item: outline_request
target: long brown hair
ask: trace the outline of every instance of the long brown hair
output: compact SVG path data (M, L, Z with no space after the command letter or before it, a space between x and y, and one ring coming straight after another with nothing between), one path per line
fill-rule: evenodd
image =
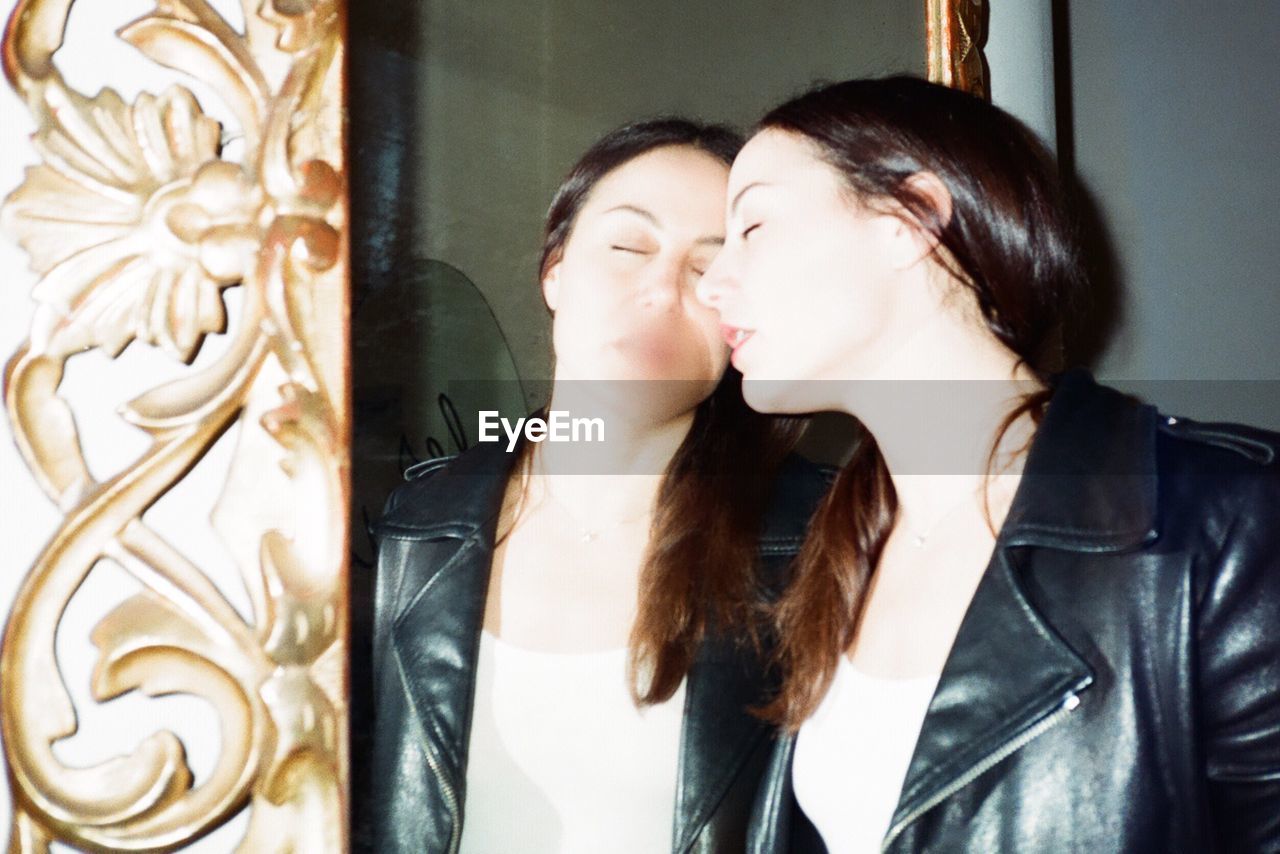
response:
M823 85L768 112L757 127L795 133L810 142L819 157L838 171L858 204L895 203L912 223L936 240L934 258L973 294L987 328L1046 384L1043 390L1025 397L1002 422L992 446L1017 419L1028 414L1037 424L1051 393L1052 380L1045 366L1046 347L1066 311L1078 304L1084 284L1074 227L1066 213L1064 192L1053 160L1031 131L1004 111L962 92L908 76L856 81ZM867 432L814 516L789 586L775 608L779 663L785 678L778 696L761 713L793 731L812 713L828 689L840 658L856 635L870 580L897 517L897 499L883 456ZM935 174L951 195L952 211L946 220L911 176L924 172Z
M640 573L637 616L630 636L629 671L632 696L638 704L656 704L672 697L692 664L698 645L710 631L730 632L742 642L759 646L761 590L755 571L757 542L771 489L781 464L803 430L803 419L760 415L746 406L741 393L742 375L730 366L711 395L697 407L690 430L667 467L658 493L648 546ZM581 209L596 184L609 173L646 152L665 147L688 147L709 154L729 166L744 142L740 135L729 128L670 117L625 125L603 136L574 165L553 198L545 223L539 278L560 258ZM525 443L514 472L521 477L530 470L533 444Z

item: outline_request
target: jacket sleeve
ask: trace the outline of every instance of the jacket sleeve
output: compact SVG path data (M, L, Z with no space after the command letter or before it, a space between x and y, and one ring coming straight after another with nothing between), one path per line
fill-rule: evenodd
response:
M1214 834L1221 852L1280 852L1280 462L1255 468L1255 474L1233 476L1230 486L1239 511L1226 532L1223 550L1197 601L1197 627L1200 728Z
M384 653L388 603L394 584L388 577L389 565L383 556L376 520L367 531L375 545L374 564L369 569L373 576L363 581L363 601L352 603L352 669L349 677L353 695L351 699L351 850L360 854L378 851L377 836L379 824L386 819L381 813L379 800L370 793L378 787L378 774L374 754L380 746L377 742L378 695L384 686L380 669L385 657ZM394 506L395 492L384 505L383 516ZM354 612L357 605L362 608L362 614Z
M377 522L372 530L376 546L367 646L369 657L362 662L369 672L360 675L359 683L368 694L360 704L363 714L353 722L352 743L353 797L351 849L358 854L423 850L421 824L428 809L421 788L424 777L416 763L421 761L421 751L414 747L423 740L397 678L398 671L389 648L408 543L386 536ZM388 496L379 523L402 502L406 489L403 485Z

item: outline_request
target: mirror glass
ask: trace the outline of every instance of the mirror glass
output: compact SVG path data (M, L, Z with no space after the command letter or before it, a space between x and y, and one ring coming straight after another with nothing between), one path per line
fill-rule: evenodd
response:
M926 70L925 3L898 0L813 0L799 5L763 0L594 0L391 0L351 4L349 26L349 137L352 219L352 356L354 416L351 596L353 756L360 757L364 710L372 545L365 531L408 464L464 449L476 439L478 409L490 409L513 419L544 403L550 364L549 320L536 278L544 213L566 171L599 135L628 121L673 113L747 128L769 107L819 81ZM838 459L851 432L847 423L817 418L805 440L812 457Z
M817 81L902 72L925 74L925 3L899 0L810 0L800 5L761 0L651 0L642 4L593 0L397 1L352 5L350 27L352 198L355 529L376 514L406 465L429 456L459 451L475 440L478 408L519 416L540 403L550 365L549 320L536 279L543 218L550 199L569 167L599 135L627 121L673 113L747 128L767 108ZM821 422L805 440L810 447L833 446ZM368 541L355 537L356 560L368 562Z

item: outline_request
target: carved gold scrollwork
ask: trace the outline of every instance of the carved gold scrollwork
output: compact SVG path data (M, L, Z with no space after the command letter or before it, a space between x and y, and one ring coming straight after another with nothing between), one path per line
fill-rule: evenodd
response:
M927 31L928 75L930 80L967 91L984 98L989 97L986 68L982 49L986 36L986 0L926 0Z
M245 29L240 33L203 0L155 0L154 10L119 31L144 56L212 86L232 111L245 145L239 161L223 158L220 127L180 85L127 102L111 88L89 97L69 88L51 59L61 45L72 0L19 0L3 36L3 71L36 119L35 147L42 158L2 206L0 222L31 256L37 309L28 338L5 366L4 400L18 446L33 476L64 516L55 534L21 583L0 648L0 719L13 799L12 851L46 851L51 840L89 848L152 850L179 848L245 808L252 810L242 851L339 850L345 846L345 527L347 496L346 219L341 121L343 29L339 0L243 0ZM98 652L91 691L100 702L136 689L149 695L188 692L212 703L220 720L220 753L210 776L194 786L181 741L169 731L155 732L120 756L91 767L68 767L52 748L77 730L77 717L56 661L54 642L66 605L103 558L129 571L146 589L113 609L91 632ZM190 365L208 335L225 332L231 340L215 362L140 395L120 415L148 435L144 454L101 481L90 475L71 408L59 394L66 362L90 348L115 356L132 342L153 346ZM253 614L241 617L191 555L150 528L142 514L184 478L217 439L236 430L236 456L213 518L245 577ZM242 288L238 317L227 318L223 290ZM280 493L249 501L248 491L278 486ZM283 507L274 514L243 512L240 505Z

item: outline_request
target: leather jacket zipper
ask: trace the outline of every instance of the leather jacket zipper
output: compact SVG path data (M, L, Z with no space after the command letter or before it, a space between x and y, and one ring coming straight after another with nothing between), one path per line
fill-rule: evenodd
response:
M880 846L880 850L883 854L908 825L942 801L971 782L987 770L1059 722L1079 706L1080 700L1077 692L1085 685L1079 685L1064 697L1056 709L987 755L964 774L940 790L908 813L890 829Z
M457 854L460 846L461 824L461 818L456 790L450 779L443 771L432 747L428 740L424 739L422 747L428 766L439 782L451 819L451 831L446 854ZM411 696L408 686L405 682L403 670L399 670L401 685L407 696Z
M439 781L452 820L450 837L447 850L448 854L457 854L460 846L461 824L461 816L458 807L457 794L451 782L442 771L432 749L429 745L424 745L424 751L428 765Z

